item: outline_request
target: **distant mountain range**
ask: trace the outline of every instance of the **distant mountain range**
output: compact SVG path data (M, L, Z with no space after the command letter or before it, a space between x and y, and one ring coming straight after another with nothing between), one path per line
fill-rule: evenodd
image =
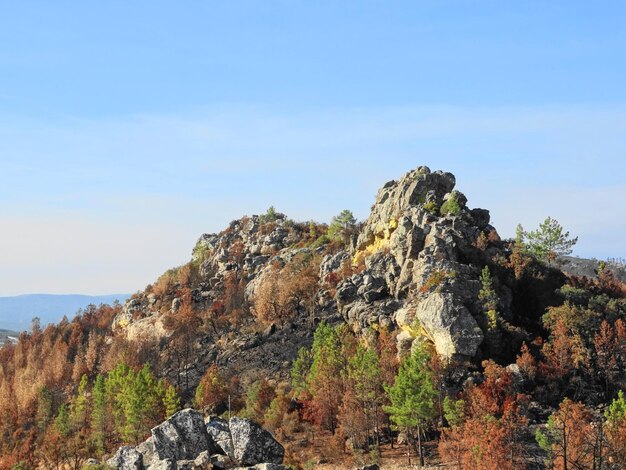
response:
M84 308L90 304L111 304L116 300L123 302L131 295L127 294L117 294L97 296L79 295L28 294L10 297L0 297L0 328L19 332L29 329L33 318L39 316L42 326L60 321L65 316L72 318L78 310Z

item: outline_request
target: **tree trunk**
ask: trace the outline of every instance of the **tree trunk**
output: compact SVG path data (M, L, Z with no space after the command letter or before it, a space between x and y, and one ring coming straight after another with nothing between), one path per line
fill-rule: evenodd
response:
M563 470L568 470L567 453L567 430L565 424L563 424Z
M421 436L421 428L419 425L417 429L418 437L418 449L420 462L420 466L424 467L424 458L422 445Z
M410 467L411 463L411 446L410 433L409 428L406 428L407 449L408 464Z

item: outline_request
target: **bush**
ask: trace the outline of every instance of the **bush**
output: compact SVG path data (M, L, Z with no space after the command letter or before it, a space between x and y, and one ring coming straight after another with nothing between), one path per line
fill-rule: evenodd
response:
M325 234L323 234L316 239L311 246L314 249L318 248L327 244L331 242L331 239Z
M454 279L456 276L456 271L434 270L430 275L426 281L423 286L420 287L420 292L423 293L438 289L443 283L449 279Z
M437 215L439 211L439 207L437 205L434 201L432 201L423 204L423 208L429 213Z
M440 208L440 212L442 216L451 215L456 215L460 214L461 210L461 206L458 200L456 194L452 193L449 198L442 204Z
M262 224L270 223L271 222L275 222L276 220L285 218L285 215L276 211L274 207L275 206L270 206L265 214L259 216L259 222Z

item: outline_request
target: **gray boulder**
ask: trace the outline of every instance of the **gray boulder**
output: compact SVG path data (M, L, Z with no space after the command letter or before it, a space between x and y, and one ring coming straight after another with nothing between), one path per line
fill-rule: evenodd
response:
M229 425L227 421L218 417L210 417L206 423L206 428L209 435L217 446L218 448L218 453L229 456L232 459L234 459L234 448Z
M234 460L240 464L251 466L262 463L268 463L281 464L284 457L284 449L282 445L276 441L272 435L257 424L247 419L232 417L229 423L233 446Z
M124 446L119 448L114 456L106 462L109 466L117 469L118 470L143 470L143 455L133 447Z
M157 455L161 460L170 459L177 461L182 460L194 460L202 451L207 451L211 454L219 452L217 447L208 433L201 413L192 409L186 409L177 413L164 422L152 429L152 437Z
M420 324L428 333L434 344L439 355L448 358L458 355L473 357L483 340L483 334L475 319L465 307L451 294L444 294L436 292L430 294L416 305L415 314Z

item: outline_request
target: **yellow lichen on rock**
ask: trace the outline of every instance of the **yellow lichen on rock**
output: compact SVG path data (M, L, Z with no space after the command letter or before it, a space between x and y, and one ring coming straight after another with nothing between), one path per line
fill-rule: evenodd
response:
M374 234L374 239L372 242L361 249L357 250L353 258L353 264L357 264L358 260L362 257L366 257L388 247L390 239L392 234L398 226L398 219L393 218L386 223L381 222L376 226Z
M127 312L122 312L115 317L112 324L112 330L119 330L117 329L123 330L127 328L133 320L133 315Z

